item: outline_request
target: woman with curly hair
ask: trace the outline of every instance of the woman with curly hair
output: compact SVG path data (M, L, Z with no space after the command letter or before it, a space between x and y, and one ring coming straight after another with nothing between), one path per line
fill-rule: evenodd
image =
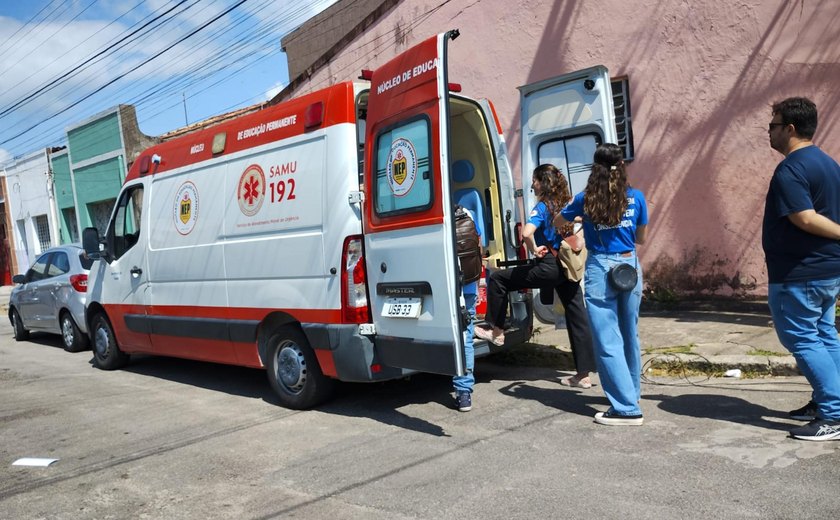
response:
M592 169L586 188L563 209L554 221L555 225L562 226L578 217L582 217L588 252L585 273L586 302L588 314L594 330L596 362L601 383L612 407L606 411L595 414L596 423L608 425L642 425L643 417L639 404L640 396L641 358L637 326L642 292L642 279L635 244L644 244L648 219L646 202L643 193L629 185L621 148L614 144L601 144L595 150ZM613 287L608 280L610 269L620 264L629 264L638 271L636 285L626 292Z
M587 314L584 306L581 287L579 283L567 279L559 267L552 252L558 249L563 236L571 234L573 230L572 224L563 225L558 232L552 223L555 215L571 200L568 184L562 173L552 164L543 164L534 169L531 186L538 200L522 232L523 243L537 259L533 264L491 272L487 287L487 311L485 320L493 329L475 327L475 335L499 346L504 345L504 326L507 304L507 293L526 288L555 289L565 309L567 327L576 367L577 375L561 380L562 385L583 388L591 388L589 373L595 370L591 333Z

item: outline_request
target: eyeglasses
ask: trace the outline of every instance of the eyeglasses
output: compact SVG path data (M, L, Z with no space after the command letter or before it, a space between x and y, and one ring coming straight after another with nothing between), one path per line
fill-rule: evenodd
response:
M787 126L787 124L785 123L769 123L768 127L768 131L772 131L773 127L780 126Z

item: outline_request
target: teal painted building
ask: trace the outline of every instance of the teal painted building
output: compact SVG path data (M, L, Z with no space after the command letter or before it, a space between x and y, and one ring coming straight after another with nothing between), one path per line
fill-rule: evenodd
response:
M80 241L80 230L86 227L96 227L103 235L114 203L133 159L144 149L157 143L157 139L142 134L138 128L135 109L130 105L120 105L96 115L67 129L67 149L51 155L51 160L62 243Z

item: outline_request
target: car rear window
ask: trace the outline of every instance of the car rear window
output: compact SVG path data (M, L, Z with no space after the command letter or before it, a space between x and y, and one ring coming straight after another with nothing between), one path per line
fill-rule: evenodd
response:
M84 251L83 251L79 253L79 257L82 268L86 270L90 270L92 266L93 262L93 260L88 257Z

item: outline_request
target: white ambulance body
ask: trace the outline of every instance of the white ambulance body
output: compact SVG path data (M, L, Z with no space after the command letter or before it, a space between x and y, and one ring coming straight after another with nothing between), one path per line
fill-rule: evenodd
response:
M131 167L102 243L101 258L90 271L86 316L97 367L112 370L126 364L131 353L147 353L267 369L268 379L284 407L308 408L329 397L335 380L362 382L399 378L418 371L452 375L464 373L463 335L465 323L455 246L453 207L457 202L476 213L489 266L517 263L517 200L502 133L490 103L457 95L458 86L447 82L446 49L456 30L426 40L370 73L368 83L345 82L157 145L143 152ZM533 324L531 293L511 293L506 326L507 345L529 340ZM85 249L98 254L101 241L93 227L84 231ZM490 352L490 345L477 339L476 356Z

